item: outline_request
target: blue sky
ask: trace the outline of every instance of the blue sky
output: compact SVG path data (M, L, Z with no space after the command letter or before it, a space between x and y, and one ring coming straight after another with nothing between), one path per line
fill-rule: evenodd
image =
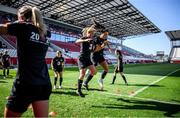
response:
M160 28L162 32L161 33L144 36L139 37L125 40L123 43L128 46L130 47L146 54L156 54L156 51L165 51L165 54L169 54L171 47L169 39L165 34L164 32L166 31L173 30L180 30L180 0L130 0L128 1L132 4L140 11L150 20L158 27Z

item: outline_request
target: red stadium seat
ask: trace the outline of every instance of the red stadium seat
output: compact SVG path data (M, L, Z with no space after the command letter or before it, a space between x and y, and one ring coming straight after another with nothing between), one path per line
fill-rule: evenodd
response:
M12 46L15 48L17 47L16 44L16 37L8 35L3 35L2 37Z
M60 47L60 48L67 49L70 51L75 52L79 52L80 51L80 47L74 43L71 43L59 41L51 40L52 43Z

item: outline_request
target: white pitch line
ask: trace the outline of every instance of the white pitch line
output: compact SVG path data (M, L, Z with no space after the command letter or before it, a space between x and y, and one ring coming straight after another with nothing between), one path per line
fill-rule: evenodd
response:
M158 100L146 98L136 97L133 96L131 97L127 95L117 94L106 92L101 92L104 94L112 95L117 96L124 97L137 99L142 100L155 102L167 104L178 105L180 105L180 103L172 102L170 102Z
M129 95L129 97L133 97L139 93L144 91L144 90L148 88L152 85L164 79L170 75L180 70L180 69L178 69L174 71L169 73L165 76L164 76L161 78L156 80L144 87L134 92L133 94Z

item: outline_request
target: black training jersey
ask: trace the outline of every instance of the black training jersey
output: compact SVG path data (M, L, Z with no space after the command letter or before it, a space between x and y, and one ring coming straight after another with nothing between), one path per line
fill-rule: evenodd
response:
M64 58L62 57L58 57L56 56L53 60L53 68L58 69L56 68L61 68L64 62Z
M5 64L9 63L10 56L8 54L4 54L2 57L2 62Z
M7 28L8 28L8 33L17 37L17 45L18 65L18 69L16 81L17 81L24 84L35 85L43 85L50 84L50 82L48 70L45 59L46 53L48 49L48 45L46 41L46 38L40 36L39 29L30 23L24 22L15 22L10 24L9 24Z
M118 60L119 64L118 62L119 65L117 66L123 66L123 57L120 55L118 55Z
M96 45L102 45L104 42L105 41L108 39L102 39L99 37L98 36L94 42L94 45L96 49ZM101 49L101 50L93 53L94 56L101 56L99 55L103 56L103 53L104 49Z
M82 42L80 45L80 57L85 57L90 58L90 56L93 44L93 41L89 41L91 42ZM89 38L88 37L83 37L80 39L84 40Z

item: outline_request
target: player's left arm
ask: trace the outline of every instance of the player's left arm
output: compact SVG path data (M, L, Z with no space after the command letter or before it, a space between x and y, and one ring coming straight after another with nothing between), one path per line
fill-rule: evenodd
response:
M109 41L105 40L107 41L102 42L104 43L100 45L98 44L96 44L96 48L95 48L94 52L97 52L103 49L104 49L107 45L109 49L110 48L109 45Z
M51 67L53 71L54 69L54 64L53 66L54 60L53 58L51 61Z
M11 63L10 58L12 57L8 56L8 61L11 66Z
M112 53L112 50L108 42L107 46L109 50L110 53Z
M93 52L97 52L103 49L101 46L101 45L96 44L95 48Z
M7 24L0 24L0 35L8 34L8 31Z
M17 35L22 33L22 31L23 33L25 29L26 31L26 26L25 28L24 24L20 24L16 22L12 23L0 24L0 35L7 35L8 34L13 36L17 36Z
M63 57L62 68L64 71L64 67L65 61Z

